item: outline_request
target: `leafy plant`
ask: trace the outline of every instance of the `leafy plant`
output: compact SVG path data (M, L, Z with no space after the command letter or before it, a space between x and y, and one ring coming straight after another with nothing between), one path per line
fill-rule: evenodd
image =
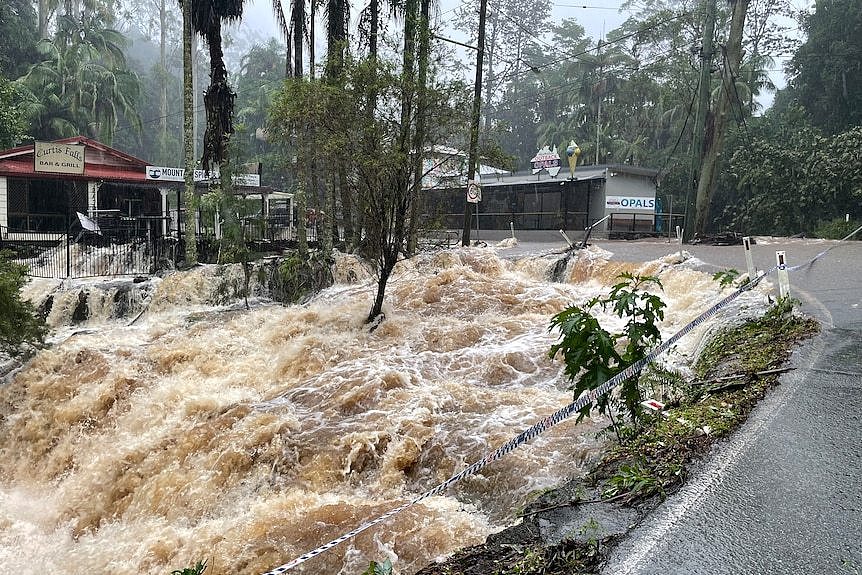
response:
M12 355L18 354L25 345L37 346L42 344L47 330L43 320L37 314L32 304L28 301L21 299L20 290L27 281L26 272L27 267L10 261L8 252L0 252L0 351Z
M860 222L851 220L846 222L844 218L837 218L828 222L822 223L815 229L815 235L820 238L831 239L842 239L854 231L859 227ZM862 234L858 234L851 239L862 240Z
M530 548L525 550L521 559L504 572L504 575L524 575L532 573L538 573L545 563L544 555L541 549Z
M770 307L764 315L763 320L768 322L786 318L796 306L801 305L801 302L797 299L788 296L778 299L772 307Z
M608 480L608 486L602 493L604 497L608 498L620 495L628 494L633 497L645 497L661 490L661 483L648 471L636 464L628 465L622 464L617 473Z
M727 270L723 270L715 273L712 277L713 280L718 282L721 288L723 288L733 284L734 281L739 277L740 273L737 269L729 269Z
M649 348L662 340L656 323L663 319L665 305L661 298L646 291L644 286L653 285L662 288L658 278L651 276L640 276L624 273L618 277L623 280L615 285L606 297L593 297L584 307L572 306L553 316L549 330L558 329L562 339L551 347L548 355L552 358L561 353L565 363L565 373L576 398L583 393L597 388L629 366L644 358ZM636 377L622 382L620 398L626 411L634 423L638 423L641 415L641 396ZM589 311L596 305L606 310L610 307L614 314L628 321L622 333L612 334L604 329ZM613 420L610 394L595 399L599 413L607 415ZM579 421L590 414L593 404L588 404L579 413ZM620 439L620 426L614 421L614 429Z
M207 561L205 560L203 561L198 561L195 566L179 570L173 570L170 575L202 575L207 568Z
M371 562L368 568L364 571L362 575L392 575L392 565L391 560L387 558L383 563L378 563L374 561Z

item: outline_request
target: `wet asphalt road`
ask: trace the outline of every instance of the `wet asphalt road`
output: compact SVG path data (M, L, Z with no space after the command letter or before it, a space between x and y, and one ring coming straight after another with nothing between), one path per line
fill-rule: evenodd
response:
M803 302L803 310L821 320L823 332L802 346L790 360L796 370L783 376L782 385L770 394L748 421L730 440L721 444L696 472L685 488L654 512L617 548L603 573L608 575L709 574L862 574L862 242L849 242L836 247L810 268L791 273L791 294ZM775 250L785 250L789 265L805 262L835 243L766 239L753 247L756 268L769 269L775 264ZM685 246L687 251L713 269L746 269L742 247ZM599 242L623 260L663 247L644 243Z
M862 574L862 242L847 242L837 247L810 268L791 273L791 295L803 302L802 310L820 320L823 332L800 347L789 361L796 369L782 376L781 385L767 396L743 427L702 462L685 487L648 516L614 551L603 575L625 575ZM807 240L764 238L752 247L756 268L769 270L775 263L775 250L785 250L788 266L804 262L836 243ZM593 242L623 261L647 261L678 250L678 246L655 240L630 242ZM703 262L704 271L733 268L746 270L743 247L685 246L685 250Z

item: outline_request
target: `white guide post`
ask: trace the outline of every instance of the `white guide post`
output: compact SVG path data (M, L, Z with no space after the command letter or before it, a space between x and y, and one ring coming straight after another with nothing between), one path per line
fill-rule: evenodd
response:
M753 263L753 259L751 249L751 244L750 237L746 236L747 237L743 237L743 243L745 254L745 258L747 266L749 281L753 281L756 276L756 270Z
M779 282L779 292L780 298L784 299L790 295L789 284L789 278L784 251L776 251L776 263L778 267L777 273Z

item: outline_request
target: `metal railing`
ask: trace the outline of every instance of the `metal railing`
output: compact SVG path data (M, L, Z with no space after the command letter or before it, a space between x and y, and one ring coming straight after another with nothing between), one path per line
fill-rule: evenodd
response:
M78 233L18 231L0 227L0 249L11 251L13 261L27 266L30 277L57 278L78 278L102 276L145 275L170 265L176 259L176 240L152 235L147 229L142 234L130 229L104 230L99 233L84 231Z

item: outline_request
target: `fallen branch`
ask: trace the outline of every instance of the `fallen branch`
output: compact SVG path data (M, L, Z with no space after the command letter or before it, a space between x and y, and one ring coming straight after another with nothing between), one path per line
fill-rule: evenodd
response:
M626 492L608 498L592 499L587 500L577 499L572 499L567 502L523 513L519 517L523 518L540 513L560 508L574 506L580 504L609 503L620 500L632 495L634 492Z
M782 367L784 368L779 368L754 372L746 372L725 376L715 378L698 382L694 382L693 385L705 385L713 383L717 383L755 376L762 376L787 372L796 369L795 367Z

